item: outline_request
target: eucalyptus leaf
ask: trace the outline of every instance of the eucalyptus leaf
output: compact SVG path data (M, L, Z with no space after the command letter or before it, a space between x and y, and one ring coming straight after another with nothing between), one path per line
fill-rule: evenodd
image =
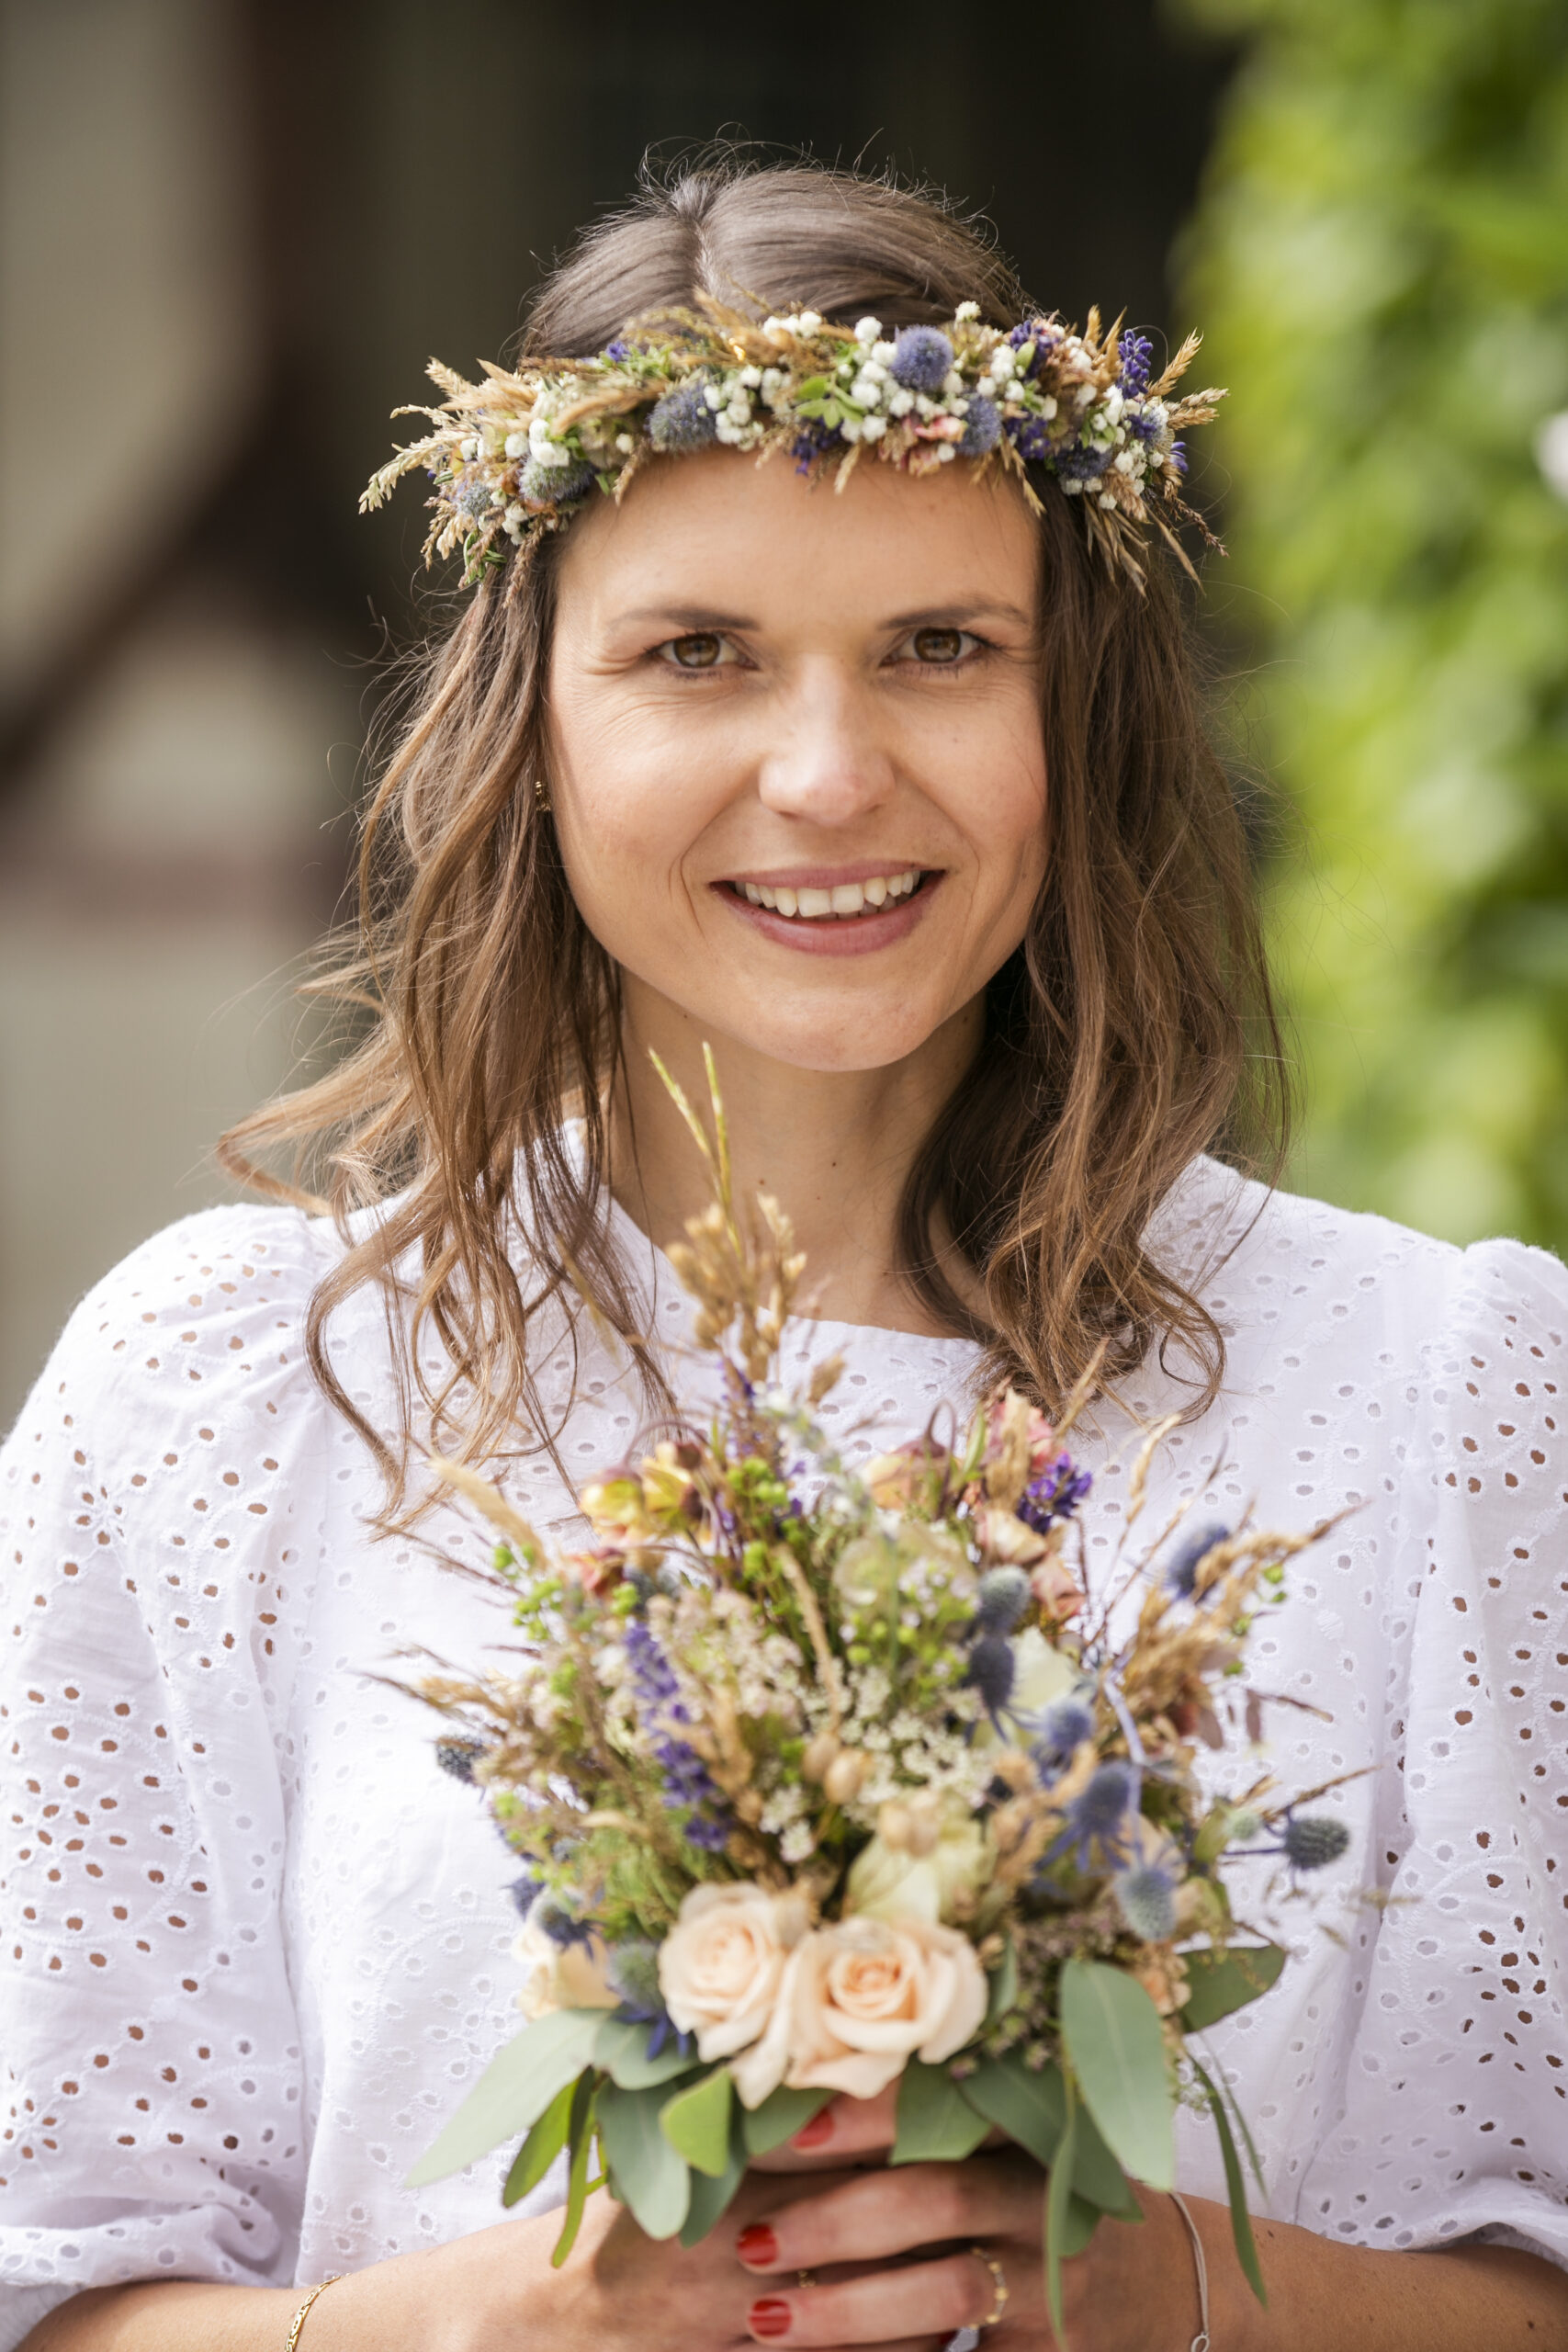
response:
M907 2065L898 2085L896 2139L887 2162L894 2165L919 2162L961 2161L974 2151L989 2130L988 2121L966 2099L944 2066L931 2066L912 2059Z
M531 2129L509 2171L502 2193L502 2207L511 2207L537 2186L567 2143L578 2079L565 2086Z
M610 2083L600 2093L598 2110L599 2135L617 2199L626 2204L647 2235L662 2240L677 2234L686 2217L690 2196L690 2176L686 2163L664 2135L659 2117L666 2094L658 2086L630 2092Z
M571 2150L567 2196L562 2228L552 2254L552 2267L559 2268L570 2256L579 2231L588 2192L587 2167L596 2125L594 2086L599 2078L586 2070L574 2084L569 2138Z
M1016 2005L1019 1992L1019 1971L1015 1947L1010 1939L1005 1944L1001 1960L990 1975L985 2028L987 2031L1008 2015Z
M1087 2107L1080 2104L1077 2114L1077 2145L1072 2186L1075 2194L1100 2211L1128 2222L1141 2222L1144 2215L1123 2169L1106 2143Z
M1180 2014L1180 2023L1187 2033L1201 2031L1259 1997L1275 1984L1288 1957L1280 1946L1267 1943L1255 1946L1232 1946L1228 1950L1196 1951L1183 1955L1190 1992Z
M532 2126L564 2087L590 2064L604 2013L598 2010L560 2010L538 2019L501 2050L431 2147L408 2174L404 2186L420 2188L461 2170L491 2149Z
M647 2054L653 2030L649 2023L628 2020L612 2013L605 2015L594 2045L594 2060L621 2089L636 2090L671 2083L682 2075L699 2073L702 2063L692 2050L682 2053L671 2037L655 2059Z
M715 2227L728 2209L744 2177L748 2162L748 2152L742 2122L742 2112L737 2100L731 2110L728 2159L723 2172L716 2177L694 2170L690 2176L690 2200L686 2219L679 2234L682 2245L688 2248L695 2245Z
M1070 2078L1064 2078L1065 2099L1064 2122L1055 2162L1049 2175L1045 2199L1044 2260L1047 2307L1058 2346L1066 2352L1062 2295L1061 2263L1066 2256L1066 2240L1068 2233L1078 2109Z
M748 2152L751 2157L768 2154L789 2140L828 2105L834 2095L830 2090L795 2090L779 2087L754 2109L743 2110L743 2127Z
M728 2064L722 2064L691 2086L682 2086L665 2101L660 2111L660 2125L668 2142L687 2164L710 2177L721 2177L728 2166L734 2086Z
M987 2122L1001 2130L1047 2168L1054 2163L1065 2121L1066 2099L1060 2069L1052 2064L1037 2072L1028 2069L1019 2057L982 2060L975 2071L957 2085L962 2096Z
M1213 2080L1196 2059L1191 2059L1194 2072L1208 2098L1221 2143L1235 2245L1240 2265L1258 2302L1267 2307L1268 2298L1248 2212L1241 2166L1223 2098Z
M1064 2045L1084 2100L1109 2148L1130 2176L1159 2190L1174 2188L1174 2088L1169 2075L1161 2020L1150 1996L1135 1980L1122 1971L1095 1961L1069 1960L1062 1969L1060 2000Z
M1076 2192L1070 2192L1067 2199L1066 2212L1060 2233L1058 2250L1061 2259L1068 2259L1087 2249L1100 2222L1104 2217L1100 2209L1078 2196ZM1084 2111L1080 2109L1078 2119L1082 2123Z

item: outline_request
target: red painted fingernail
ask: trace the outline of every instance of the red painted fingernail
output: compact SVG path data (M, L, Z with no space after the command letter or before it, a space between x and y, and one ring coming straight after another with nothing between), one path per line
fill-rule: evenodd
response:
M778 2245L774 2232L766 2224L750 2224L739 2233L737 2242L738 2255L743 2262L757 2267L769 2268L777 2266Z
M788 2302L775 2298L765 2298L752 2304L748 2316L748 2324L753 2335L765 2338L776 2338L786 2333L791 2325L791 2312Z
M793 2136L792 2145L799 2150L811 2150L822 2145L832 2137L834 2129L830 2107L822 2109Z

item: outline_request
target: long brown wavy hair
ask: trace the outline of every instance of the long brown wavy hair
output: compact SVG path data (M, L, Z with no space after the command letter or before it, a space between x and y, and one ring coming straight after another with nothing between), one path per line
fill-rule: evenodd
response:
M222 1164L275 1196L327 1202L344 1237L344 1255L312 1298L307 1345L317 1379L380 1458L399 1518L413 1436L472 1461L555 1443L536 1382L537 1318L550 1301L613 1327L659 1388L638 1327L639 1299L606 1217L607 1102L620 1045L617 969L578 915L534 781L546 768L544 700L555 595L551 541L520 583L491 574L422 664L397 740L363 818L356 934L330 985L362 1027L330 1075L254 1114L222 1138ZM1103 1347L1107 1383L1176 1342L1200 1410L1223 1378L1223 1337L1184 1279L1145 1247L1148 1222L1192 1156L1215 1147L1272 1178L1283 1149L1287 1084L1237 800L1207 731L1201 676L1176 566L1156 548L1142 594L1093 555L1075 506L1045 490L1040 694L1051 798L1049 865L1024 942L989 984L984 1042L910 1168L897 1219L901 1271L912 1293L947 1327L982 1340L992 1369L1051 1408ZM522 337L531 354L592 353L635 314L699 294L897 324L943 321L970 298L998 324L1035 311L985 234L924 193L806 163L753 167L734 160L645 184L628 208L592 231L536 293ZM404 1388L400 1430L370 1428L332 1364L333 1310L367 1283L382 1284ZM984 1314L964 1306L943 1276L934 1234L949 1235L979 1280ZM292 1146L293 1181L265 1174L255 1155Z

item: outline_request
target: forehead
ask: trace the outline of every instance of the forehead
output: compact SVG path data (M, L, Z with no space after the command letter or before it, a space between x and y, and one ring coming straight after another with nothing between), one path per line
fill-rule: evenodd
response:
M722 449L657 459L637 473L619 505L598 496L566 532L558 574L562 618L610 619L621 605L706 598L850 606L894 599L900 608L988 596L1032 602L1042 560L1039 532L1018 484L995 470L983 474L963 458L919 479L874 459L857 466L843 487L799 476L783 455L759 465L748 453Z

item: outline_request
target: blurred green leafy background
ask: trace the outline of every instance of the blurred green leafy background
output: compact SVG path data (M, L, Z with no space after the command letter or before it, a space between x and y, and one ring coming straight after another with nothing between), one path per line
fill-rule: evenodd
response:
M1276 953L1308 1093L1292 1178L1296 1186L1463 1241L1499 1230L1568 1248L1568 12L1559 0L1180 0L1185 21L1246 42L1182 258L1184 307L1209 329L1197 377L1232 388L1202 488L1223 493L1231 563L1211 567L1212 598L1247 681L1241 703L1251 758L1272 770L1292 810L1270 892Z

